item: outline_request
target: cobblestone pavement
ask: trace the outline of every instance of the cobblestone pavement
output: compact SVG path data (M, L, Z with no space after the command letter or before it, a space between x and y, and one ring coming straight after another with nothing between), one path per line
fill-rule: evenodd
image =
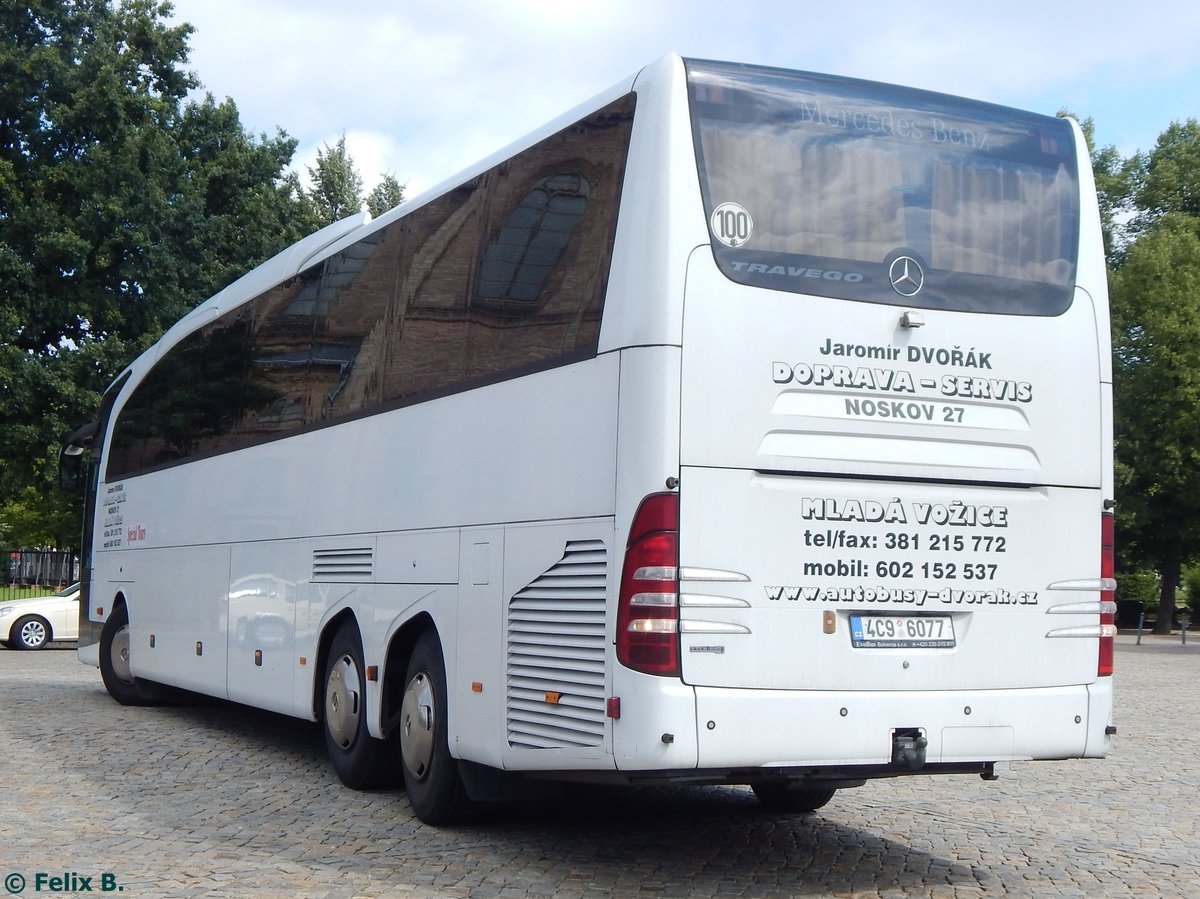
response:
M1118 644L1118 739L1108 760L1003 764L999 783L958 776L882 781L839 793L820 813L802 818L767 814L741 787L604 791L573 802L498 808L470 827L434 830L413 819L403 792L356 793L341 787L323 759L320 732L310 724L222 703L147 709L121 708L106 696L96 670L80 665L69 649L24 653L0 649L0 873L10 891L24 883L24 895L43 895L57 884L36 876L58 877L60 894L90 876L92 893L119 886L126 896L486 897L727 896L1200 896L1200 828L1196 807L1200 773L1200 645L1149 637L1141 647L1123 635Z

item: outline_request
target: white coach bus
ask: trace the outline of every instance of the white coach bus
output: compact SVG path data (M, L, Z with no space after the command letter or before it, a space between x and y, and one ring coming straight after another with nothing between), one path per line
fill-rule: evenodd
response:
M768 808L807 811L839 789L898 774L993 773L996 761L1104 756L1112 737L1111 374L1104 257L1087 146L1074 122L933 93L851 79L669 56L463 175L372 221L344 220L296 244L197 307L124 372L105 395L99 423L65 449L74 455L93 432L81 653L120 703L150 702L165 684L321 722L335 770L353 788L402 779L417 815L432 823L461 819L474 801L525 794L564 780L749 784Z

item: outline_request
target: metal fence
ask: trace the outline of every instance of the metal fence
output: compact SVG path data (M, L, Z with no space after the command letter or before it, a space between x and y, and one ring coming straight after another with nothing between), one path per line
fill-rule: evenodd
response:
M9 549L0 551L3 568L3 580L0 584L0 600L57 591L77 581L79 577L79 559L74 550Z

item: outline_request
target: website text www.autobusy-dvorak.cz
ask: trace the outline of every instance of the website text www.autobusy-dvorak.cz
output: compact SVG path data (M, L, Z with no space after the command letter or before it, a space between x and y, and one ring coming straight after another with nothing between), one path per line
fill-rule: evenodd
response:
M1012 591L1001 588L986 590L968 590L945 587L940 589L894 588L883 586L868 587L778 586L765 586L768 600L786 602L863 604L902 605L919 607L932 606L1015 605L1038 605L1038 591Z

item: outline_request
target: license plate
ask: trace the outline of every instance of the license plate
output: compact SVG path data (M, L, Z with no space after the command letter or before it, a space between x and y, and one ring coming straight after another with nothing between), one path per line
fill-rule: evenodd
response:
M852 645L856 648L952 648L956 646L952 617L946 616L854 615L850 616Z

